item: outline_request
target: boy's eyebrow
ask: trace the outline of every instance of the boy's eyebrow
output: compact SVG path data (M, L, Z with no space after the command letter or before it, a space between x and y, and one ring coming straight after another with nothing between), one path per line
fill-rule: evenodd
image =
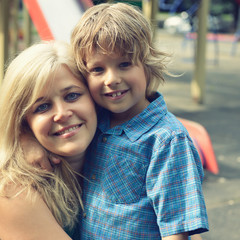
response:
M95 61L97 60L93 61L87 61L86 64L87 67L91 67L96 65L100 65L98 64L103 62L99 61Z

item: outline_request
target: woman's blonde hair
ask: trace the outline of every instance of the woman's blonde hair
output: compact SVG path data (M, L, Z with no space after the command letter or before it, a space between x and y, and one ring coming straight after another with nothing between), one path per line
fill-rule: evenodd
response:
M49 42L42 42L34 45L25 50L21 53L12 61L7 69L0 92L0 130L1 134L0 143L0 196L8 197L8 187L13 185L20 186L22 191L27 190L29 197L33 197L35 190L39 192L58 222L63 227L73 228L75 223L79 209L82 204L81 199L80 187L76 178L75 174L66 161L63 160L60 165L56 165L52 173L33 166L25 161L20 144L20 135L28 129L26 119L26 115L45 85L51 83L50 79L56 71L61 65L65 65L81 82L85 80L78 70L70 46L64 42L51 41Z
M71 41L77 63L79 68L86 78L88 72L86 66L86 61L89 54L96 50L101 53L106 54L116 53L122 56L128 56L135 64L139 61L143 64L147 80L148 86L146 96L151 95L152 91L155 91L160 83L164 82L164 73L167 73L165 62L166 59L169 55L158 50L154 47L153 40L153 33L150 24L140 11L136 7L121 3L103 3L89 8L83 15L74 29L72 33Z

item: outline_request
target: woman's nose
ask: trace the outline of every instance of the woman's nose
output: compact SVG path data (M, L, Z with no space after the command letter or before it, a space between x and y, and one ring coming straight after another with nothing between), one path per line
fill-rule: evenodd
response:
M64 122L68 120L72 115L73 114L71 110L67 106L67 104L59 103L55 106L55 108L54 121L57 122Z
M115 72L117 71L109 70L106 75L105 78L104 84L107 86L114 85L121 83L121 78L119 74L120 73Z

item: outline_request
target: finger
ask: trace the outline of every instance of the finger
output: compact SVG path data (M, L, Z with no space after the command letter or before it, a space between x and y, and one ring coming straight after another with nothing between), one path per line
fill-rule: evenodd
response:
M61 163L62 159L63 158L53 153L49 152L48 153L48 158L52 165L56 165L60 163Z
M57 164L62 163L60 162L63 160L58 157L54 156L50 156L50 160L53 164Z
M48 160L40 161L39 164L40 168L41 168L48 171L52 172L53 170L53 168L49 160L47 159Z

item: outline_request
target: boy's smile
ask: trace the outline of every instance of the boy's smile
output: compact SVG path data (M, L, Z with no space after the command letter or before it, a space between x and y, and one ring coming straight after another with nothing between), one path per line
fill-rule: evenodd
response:
M119 99L123 97L128 91L129 90L125 90L123 91L115 91L110 93L104 94L108 97L112 97L114 99Z
M145 97L147 82L142 63L135 64L126 57L115 54L108 55L94 52L86 59L89 72L87 77L88 85L91 93L96 103L105 108L113 113L113 118L118 119L119 122L124 122L141 112L149 103Z

